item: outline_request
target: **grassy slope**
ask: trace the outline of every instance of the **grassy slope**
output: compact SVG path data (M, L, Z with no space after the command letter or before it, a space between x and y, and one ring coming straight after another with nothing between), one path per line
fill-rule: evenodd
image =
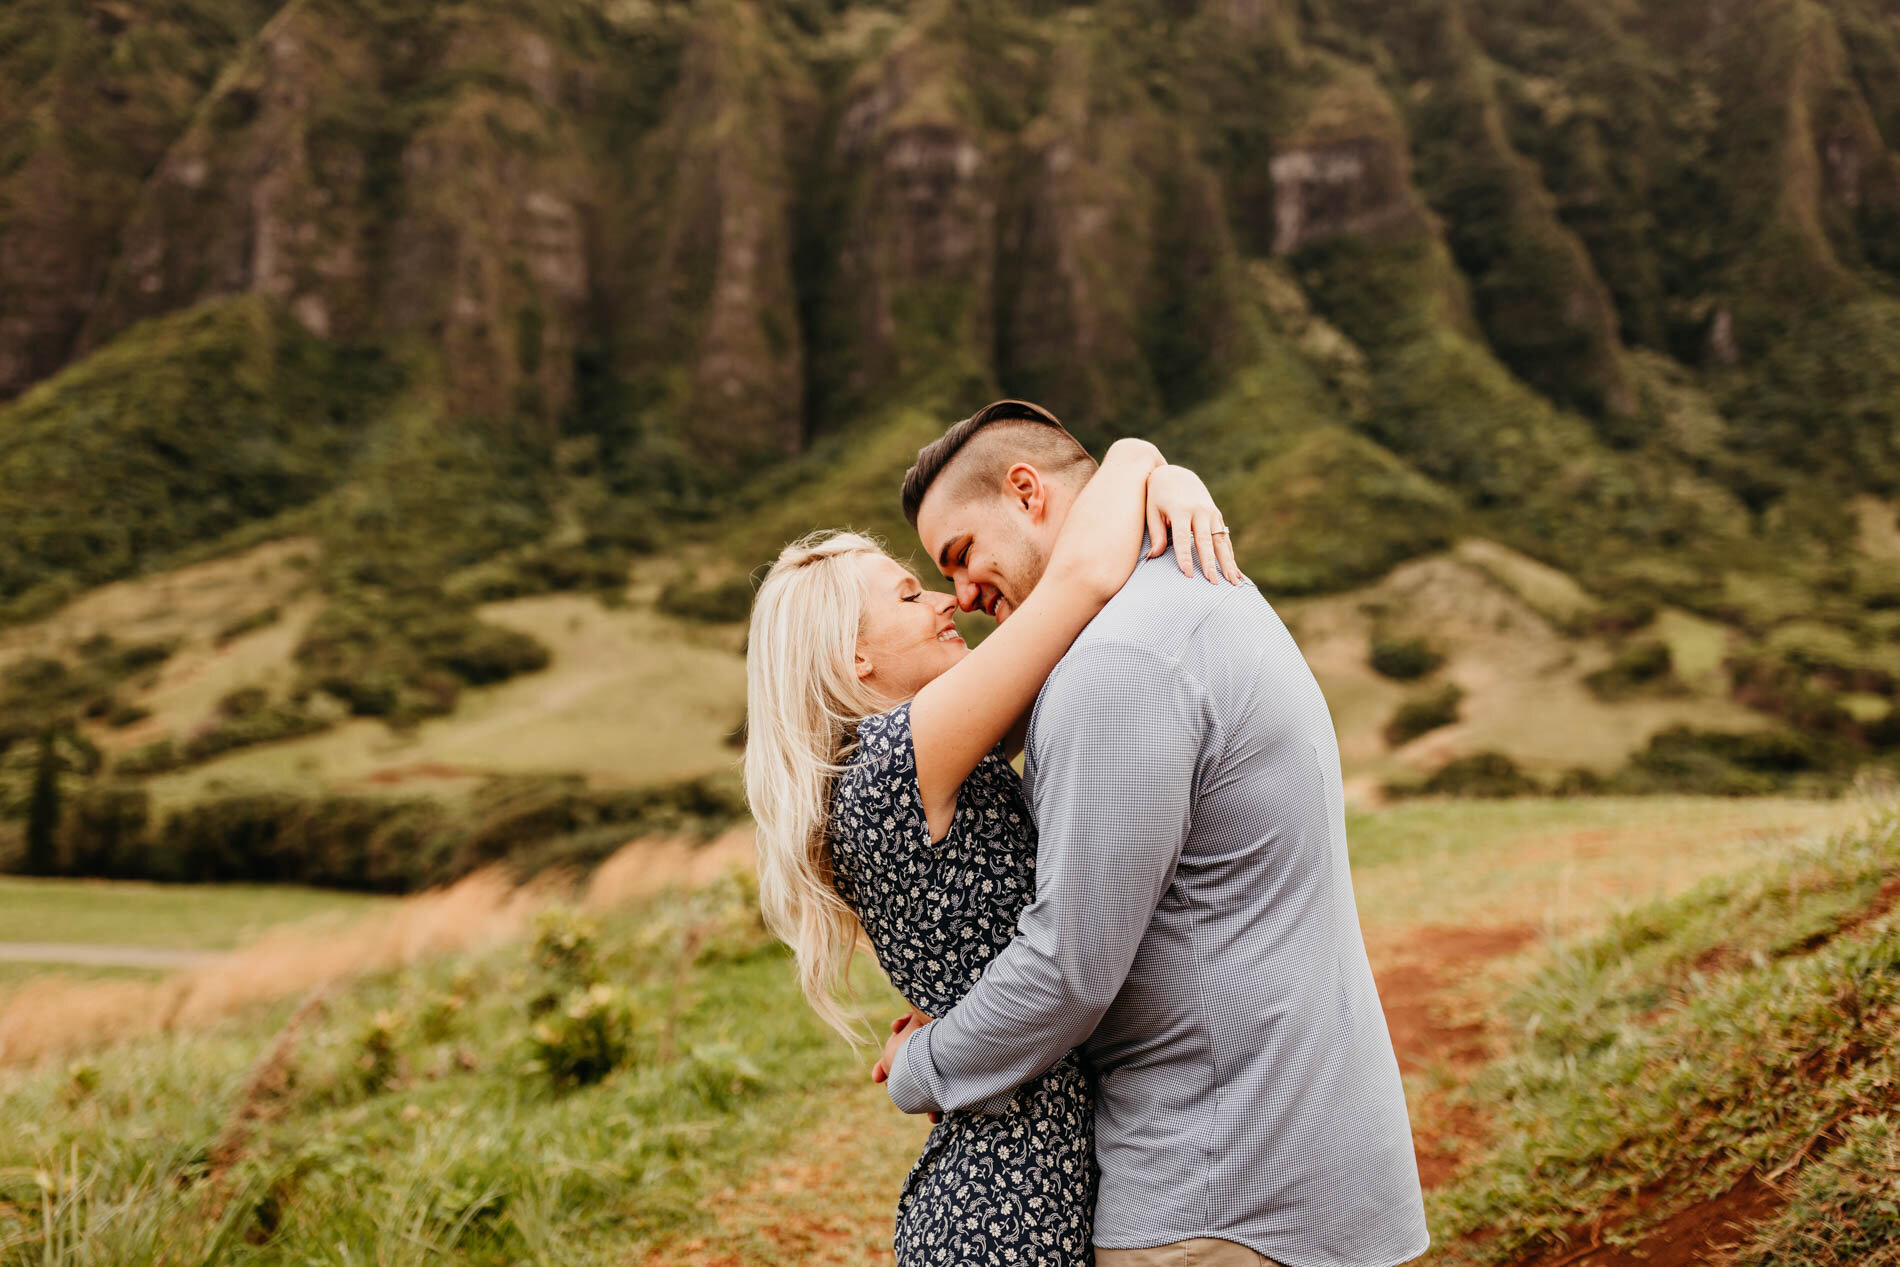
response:
M0 927L6 940L217 950L228 949L271 926L321 916L353 916L387 900L371 896L301 888L244 885L191 887L112 882L49 880L7 877L0 880Z
M525 1066L526 1002L539 979L522 946L368 979L337 998L297 1047L295 1085L274 1101L247 1158L227 1174L177 1191L163 1175L203 1172L206 1145L220 1132L243 1074L287 1014L282 1006L224 1026L99 1056L96 1089L76 1095L73 1075L61 1069L11 1080L4 1091L6 1120L26 1123L0 1154L0 1262L27 1251L15 1215L37 1203L33 1166L53 1165L56 1234L111 1263L167 1262L204 1253L224 1234L221 1261L416 1262L623 1262L660 1238L707 1227L699 1202L754 1157L772 1155L823 1116L834 1096L858 1085L863 1073L792 999L783 956L765 947L747 890L724 885L689 900L629 909L610 922L601 943L603 969L633 992L638 1031L634 1066L600 1086L559 1096ZM365 1084L365 1034L377 1025L395 1034L394 1070L388 1086ZM880 990L874 1012L895 1006Z
M608 920L601 944L608 978L633 990L638 1033L634 1065L595 1088L557 1096L522 1069L526 1003L541 979L521 944L371 977L343 991L293 1046L294 1080L265 1103L247 1158L221 1178L175 1186L172 1175L199 1175L244 1080L288 1012L281 1004L214 1027L107 1050L79 1064L0 1076L0 1116L26 1125L0 1148L0 1262L196 1261L222 1231L220 1262L301 1262L862 1263L888 1252L889 1205L918 1135L863 1079L861 1061L817 1027L797 1000L783 956L763 948L743 890L716 887L696 897L625 908ZM1354 820L1355 884L1389 1007L1478 1007L1514 982L1535 982L1513 1007L1551 1006L1552 982L1571 1000L1568 1029L1628 1019L1658 971L1675 984L1698 935L1731 938L1737 948L1806 934L1864 898L1867 852L1815 850L1816 832L1864 810L1795 802L1650 801L1409 806ZM1445 961L1446 997L1408 997L1401 986L1444 924L1536 923L1561 899L1575 931L1598 930L1632 898L1666 894L1720 872L1771 896L1751 906L1703 896L1610 923L1610 947L1653 925L1661 951L1607 954L1584 941L1553 956L1534 951L1489 968L1475 956ZM1471 1171L1434 1209L1442 1247L1461 1212L1513 1200L1505 1159ZM1467 1076L1426 1052L1412 1083L1414 1109L1429 1116L1443 1087ZM379 1090L364 1085L371 1029L393 1033L393 1082ZM1502 1123L1509 1074L1480 1076L1469 1093ZM1808 882L1777 886L1774 869L1793 854ZM48 1211L63 1245L46 1254L39 1222ZM1543 1123L1500 1128L1500 1160L1519 1136ZM1848 884L1829 878L1839 858L1860 858ZM891 1005L881 985L867 997L873 1015ZM1569 1190L1557 1181L1544 1204L1560 1210ZM1546 1208L1523 1202L1525 1223Z
M1676 724L1749 730L1762 720L1730 699L1720 662L1747 642L1728 627L1667 607L1642 634L1669 643L1682 687L1604 701L1587 690L1582 679L1611 662L1614 641L1563 632L1599 604L1566 575L1483 539L1467 538L1448 552L1410 562L1373 584L1336 594L1278 601L1332 705L1348 775L1363 798L1387 780L1418 776L1464 753L1496 748L1545 776L1581 764L1608 772L1658 730ZM218 790L253 787L462 796L486 775L576 771L598 786L658 783L728 770L737 758L726 742L744 710L739 629L672 619L646 605L656 591L678 579L731 577L729 553L700 550L640 562L628 606L609 607L582 595L547 595L486 604L481 619L531 635L553 653L549 669L465 693L455 713L397 731L374 719L349 719L321 733L238 751L150 781L158 805L169 808ZM0 630L0 666L21 656L64 652L101 628L127 643L176 639L179 648L160 668L120 692L153 715L123 730L95 724L92 737L112 755L168 735L181 742L213 720L219 699L241 686L261 685L280 695L297 677L291 654L321 601L312 588L322 549L312 540L291 537L212 562L102 587L43 621ZM843 478L820 485L796 482L800 496L771 501L731 526L727 548L750 555L820 523L855 522L887 534L894 551L932 574L900 517L852 517L906 461L912 436L891 430L887 447L865 447ZM1466 690L1459 721L1393 751L1380 732L1405 699L1449 680ZM1366 661L1373 636L1417 634L1442 644L1448 662L1422 682L1396 683L1375 673ZM282 613L271 623L221 645L217 633L232 621L268 607Z
M145 570L166 556L313 499L338 482L365 418L390 378L372 357L351 354L314 338L262 298L246 297L205 304L138 327L94 356L0 408L0 428L10 437L0 475L9 524L0 556L0 600L40 612L84 588Z
M549 670L470 692L455 714L399 732L371 719L355 720L307 739L254 748L154 781L154 793L166 805L194 800L216 785L459 794L490 774L577 772L596 785L659 783L731 769L737 754L724 742L743 717L743 664L725 632L697 629L638 607L609 609L589 598L555 594L494 604L483 608L483 619L534 635L554 653Z

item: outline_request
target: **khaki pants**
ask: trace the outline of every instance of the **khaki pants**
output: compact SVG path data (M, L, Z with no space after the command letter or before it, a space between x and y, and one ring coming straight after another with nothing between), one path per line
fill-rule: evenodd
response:
M1230 1241L1210 1238L1196 1238L1174 1244L1142 1249L1096 1249L1095 1267L1280 1267L1274 1261L1242 1245Z

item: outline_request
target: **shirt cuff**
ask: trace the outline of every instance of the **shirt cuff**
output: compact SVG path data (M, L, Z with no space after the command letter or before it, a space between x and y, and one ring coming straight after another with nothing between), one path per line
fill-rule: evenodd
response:
M937 1106L931 1102L923 1079L912 1074L910 1070L911 1051L921 1042L928 1042L927 1033L930 1025L925 1025L900 1046L892 1062L887 1081L888 1092L893 1103L898 1109L908 1114L919 1114L936 1110Z

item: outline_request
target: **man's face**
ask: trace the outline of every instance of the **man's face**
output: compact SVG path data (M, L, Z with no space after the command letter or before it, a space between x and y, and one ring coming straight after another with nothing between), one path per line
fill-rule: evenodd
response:
M1028 507L1023 499L998 492L953 499L949 491L934 487L919 507L917 528L923 544L942 574L954 583L959 609L986 612L1001 623L1020 606L1043 575L1054 534L1040 494L1032 496Z

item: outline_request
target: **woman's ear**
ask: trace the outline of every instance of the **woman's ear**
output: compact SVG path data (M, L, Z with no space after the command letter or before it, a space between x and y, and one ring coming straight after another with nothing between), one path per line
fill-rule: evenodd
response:
M873 672L872 663L861 653L856 653L854 657L854 671L857 678L861 680L867 679Z

